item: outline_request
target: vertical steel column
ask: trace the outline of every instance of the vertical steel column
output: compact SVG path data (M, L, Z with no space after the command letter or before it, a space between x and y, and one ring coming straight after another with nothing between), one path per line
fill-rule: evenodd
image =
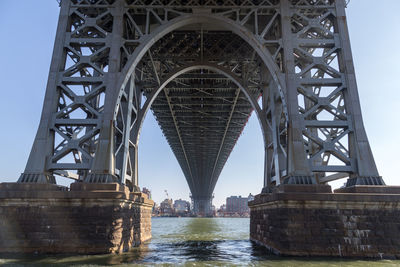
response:
M261 73L262 99L262 111L265 116L267 127L265 134L265 146L264 187L263 192L269 191L274 186L278 186L281 182L282 158L280 150L279 129L279 121L281 113L280 105L277 101L277 87L271 78L266 67L263 64L260 69Z
M99 140L96 150L96 152L90 172L84 181L89 182L101 182L105 183L110 182L122 182L115 174L114 135L114 123L115 101L116 97L118 94L117 84L120 73L121 60L120 51L122 43L124 5L124 1L120 0L117 0L112 9L113 21L112 37L111 39L109 59L109 67L106 79L106 94L103 117Z
M289 117L288 134L288 157L287 176L285 179L284 183L305 183L307 184L316 183L315 179L312 175L305 151L302 132L303 126L303 120L298 110L297 87L297 76L295 72L295 63L293 45L294 41L294 37L291 30L291 17L290 0L281 0L281 12L282 38L284 54L284 71L286 79L286 93Z
M354 129L349 138L350 156L356 160L356 166L357 172L351 174L347 182L347 186L358 185L383 185L385 184L383 180L379 175L373 156L365 130L363 123L355 73L351 48L348 29L346 19L345 9L346 5L344 0L336 0L337 29L339 36L341 49L339 55L339 64L340 70L344 75L347 86L347 90L345 90L345 99L347 99L346 107L349 114L351 114Z
M143 94L141 86L135 84L134 97L133 101L136 112L136 116L133 121L131 130L130 134L129 147L130 163L132 175L132 179L131 181L134 187L134 188L138 189L138 151L139 139L141 127L142 118L140 114L142 113L142 98Z
M141 110L140 101L142 93L135 82L135 77L131 76L124 91L123 96L124 101L121 100L119 108L124 114L123 121L124 128L122 138L121 151L116 156L116 170L119 170L119 174L120 182L129 186L133 190L139 190L138 185L138 163L137 158L138 140L136 132L138 128L138 112Z
M273 156L273 150L270 144L271 144L272 136L272 132L269 128L264 134L265 135L264 140L264 177L263 192L268 192L271 186L272 180L272 168L271 163ZM261 74L262 78L261 80L262 92L262 111L265 115L267 112L268 106L270 94L269 91L269 83L266 81L264 72L263 70Z
M126 176L130 176L127 173L128 169L129 149L130 144L129 143L130 136L132 115L133 105L133 97L135 89L135 86L134 77L131 77L127 85L127 90L128 97L126 105L127 105L126 110L126 117L125 124L126 126L124 136L123 145L122 162L122 166L120 166L121 173L120 174L120 182L125 185L127 179L131 180L132 178Z
M20 183L30 182L41 183L56 183L53 173L47 169L47 159L53 154L54 140L54 131L49 130L52 119L52 117L57 108L58 98L58 89L57 91L58 76L65 63L64 45L66 37L66 31L69 17L70 1L62 1L61 6L52 58L43 106L41 118L39 126L28 160L24 173L22 173L18 181Z

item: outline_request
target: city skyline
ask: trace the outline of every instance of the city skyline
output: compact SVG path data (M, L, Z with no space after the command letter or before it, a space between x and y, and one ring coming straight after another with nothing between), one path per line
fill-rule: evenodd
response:
M3 54L3 63L0 68L3 95L0 101L0 112L3 125L0 142L3 152L0 158L2 172L0 182L15 182L24 169L39 122L51 58L59 10L58 4L55 0L36 3L29 1L2 1L0 5L3 15L0 19L0 35L8 38L0 44ZM349 28L360 97L366 130L379 171L387 184L395 185L400 183L397 179L396 159L400 146L397 138L400 127L396 122L397 108L400 104L400 70L395 64L400 59L400 55L393 52L400 38L399 29L387 25L400 25L400 20L396 14L400 7L400 3L395 0L387 1L378 5L372 5L372 0L364 1L351 1L347 10ZM149 112L142 129L139 150L139 186L150 188L154 200L159 203L166 197L164 190L167 190L171 198L189 200L189 189L181 169L155 120ZM261 131L254 113L250 119L222 172L214 192L215 197L213 204L218 208L228 196L237 195L246 196L250 193L254 195L261 191L263 183L263 167L264 155ZM379 12L386 15L379 15L379 20L366 19L362 14L371 14ZM335 188L346 181L341 180L334 183ZM29 12L36 7L37 12ZM375 33L373 42L371 34ZM20 8L23 2L24 8Z

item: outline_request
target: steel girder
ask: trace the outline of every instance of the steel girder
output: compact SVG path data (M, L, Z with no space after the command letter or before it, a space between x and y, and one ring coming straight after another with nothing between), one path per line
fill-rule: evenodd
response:
M378 173L363 126L348 34L345 22L345 0L195 1L86 0L63 0L41 121L26 168L18 182L55 183L54 174L90 182L120 182L134 187L138 186L137 169L137 150L141 126L147 111L151 108L182 168L194 198L209 199L224 165L252 111L256 113L263 133L265 149L265 189L282 183L324 183L349 176L348 184L384 184Z

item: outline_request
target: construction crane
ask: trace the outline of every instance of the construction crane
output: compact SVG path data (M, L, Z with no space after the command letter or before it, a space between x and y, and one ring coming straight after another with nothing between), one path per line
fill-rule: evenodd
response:
M169 195L167 191L168 190L164 190L165 193L167 197L167 199L169 199Z

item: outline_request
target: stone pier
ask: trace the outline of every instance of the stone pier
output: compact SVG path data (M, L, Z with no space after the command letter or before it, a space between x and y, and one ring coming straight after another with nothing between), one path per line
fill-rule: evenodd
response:
M265 246L277 255L298 256L327 256L350 257L391 258L400 258L400 187L376 186L356 186L348 188L338 189L333 194L329 185L281 185L271 193L257 195L253 201L248 203L251 210L251 218L250 235L252 240Z
M76 253L80 254L117 253L126 251L132 247L151 238L151 213L154 201L147 199L147 195L140 193L131 193L127 187L116 184L98 184L72 183L70 189L52 184L31 184L1 183L0 188L0 253Z

